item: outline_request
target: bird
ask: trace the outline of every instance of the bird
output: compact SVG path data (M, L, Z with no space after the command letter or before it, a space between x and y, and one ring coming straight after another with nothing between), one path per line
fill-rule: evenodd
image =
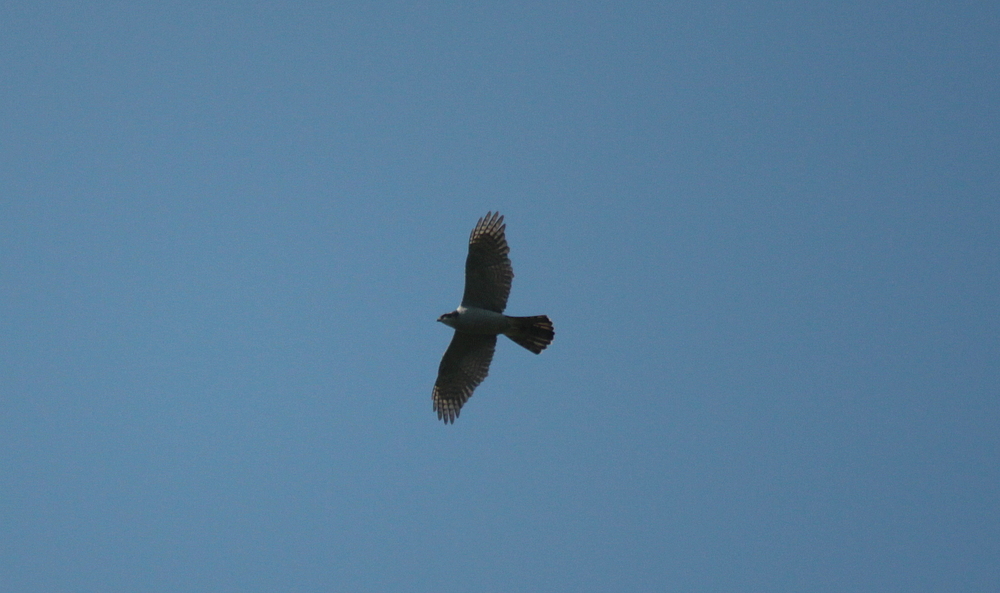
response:
M504 314L514 275L506 239L504 217L491 211L479 220L470 235L468 255L466 260L464 293L460 306L452 312L441 315L437 320L455 330L453 337L441 361L432 394L434 411L445 424L454 423L462 407L471 396L478 385L487 377L498 335L502 334L533 353L540 354L554 339L554 327L548 316L511 317Z

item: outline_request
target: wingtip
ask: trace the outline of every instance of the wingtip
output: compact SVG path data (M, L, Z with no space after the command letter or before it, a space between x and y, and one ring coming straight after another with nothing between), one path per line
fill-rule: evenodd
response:
M486 215L480 218L470 234L470 243L477 235L484 234L504 234L506 226L504 223L504 216L497 211L489 211Z
M453 424L455 420L459 415L459 410L455 410L446 408L439 408L437 411L438 419L442 421L445 424Z
M504 216L497 211L491 211L493 210L487 212L487 213L480 221L491 225L503 221Z

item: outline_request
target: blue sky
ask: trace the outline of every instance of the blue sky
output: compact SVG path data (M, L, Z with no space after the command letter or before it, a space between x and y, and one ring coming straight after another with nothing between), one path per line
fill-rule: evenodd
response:
M995 591L1000 579L1000 199L1000 10L990 2L585 2L545 3L154 3L8 2L0 11L0 587L3 591ZM452 427L436 420L430 390L452 331L434 321L460 300L467 233L488 209L506 214L515 278L508 313L550 315L557 340L538 357L502 339L490 373Z

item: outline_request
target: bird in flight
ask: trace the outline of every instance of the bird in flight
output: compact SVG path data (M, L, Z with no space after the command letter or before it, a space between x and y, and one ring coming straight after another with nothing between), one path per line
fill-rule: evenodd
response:
M466 269L465 288L461 304L455 311L441 315L437 320L455 329L454 336L442 359L432 394L433 406L440 420L452 424L459 415L461 408L488 374L498 335L502 334L537 355L550 344L555 336L553 326L548 316L514 317L503 315L514 276L505 235L504 217L497 213L490 212L480 219L470 235Z

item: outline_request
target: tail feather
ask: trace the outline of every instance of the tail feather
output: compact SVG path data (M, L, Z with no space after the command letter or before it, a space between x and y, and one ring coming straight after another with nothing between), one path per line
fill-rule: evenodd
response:
M513 323L511 328L504 334L516 343L536 354L538 354L548 346L554 338L554 328L549 318L545 315L525 317L508 317Z

